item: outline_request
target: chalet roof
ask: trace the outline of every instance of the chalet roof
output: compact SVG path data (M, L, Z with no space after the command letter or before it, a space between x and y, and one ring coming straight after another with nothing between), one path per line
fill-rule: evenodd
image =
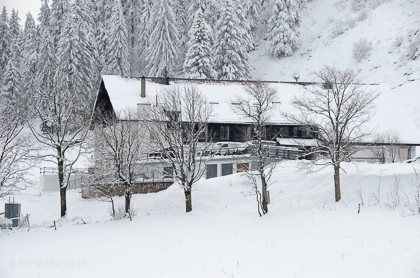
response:
M136 109L138 104L156 103L157 95L165 93L166 89L174 87L179 88L192 84L196 85L201 92L205 95L208 101L212 105L213 111L213 115L209 122L218 123L240 123L244 124L249 123L248 120L234 113L231 107L236 96L245 96L244 83L240 82L218 81L197 81L181 79L175 80L170 79L170 85L161 84L155 79L146 78L146 97L141 97L141 78L127 78L116 76L105 75L103 78L103 83L114 111L117 112L128 108L132 109ZM383 132L392 130L399 132L401 143L416 145L420 145L420 131L408 115L407 111L403 108L390 88L386 85L367 85L373 90L379 92L379 96L375 101L376 109L375 114L367 125L368 128L377 132ZM279 107L273 111L270 121L271 124L282 125L293 125L294 123L282 116L282 112L288 112L292 113L297 110L291 103L294 97L303 95L307 88L308 83L278 82L269 82L271 86L275 87L278 91L278 103L274 104Z

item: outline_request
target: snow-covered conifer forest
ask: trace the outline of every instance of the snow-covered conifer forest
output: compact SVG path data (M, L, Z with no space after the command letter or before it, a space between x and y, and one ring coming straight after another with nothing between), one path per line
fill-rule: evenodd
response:
M301 13L306 4L300 0L280 1L273 3L269 1L221 1L161 0L157 1L139 0L132 1L122 0L102 0L98 1L86 0L55 0L42 2L42 6L38 14L20 15L17 10L8 10L4 7L0 17L1 50L1 59L0 66L3 91L11 95L18 95L30 88L35 91L40 89L50 73L63 72L63 78L69 78L84 92L91 92L97 89L101 74L115 74L125 76L160 76L164 75L228 79L245 79L251 77L252 68L249 62L250 52L255 49L262 39L270 40L271 54L276 57L290 56L297 50L300 44L299 30ZM277 7L271 12L271 4ZM269 21L263 21L264 17L270 17ZM37 16L37 24L33 18ZM76 65L78 70L73 72Z
M380 133L363 125L376 116L377 106L406 116L400 126L409 126L410 131L420 128L420 0L0 0L0 278L63 277L255 277L326 278L347 277L420 278L420 145L414 158L405 156L420 140L405 142L402 134L392 130ZM233 115L250 126L241 136L253 135L244 142L251 158L246 164L241 157L213 149L221 142L209 141L209 126L214 123L228 137L233 134L222 122L209 122L228 103L220 118ZM111 102L112 115L97 113L99 94L106 77L121 82L113 84L114 96L132 86L137 98L152 98L150 103L133 102L135 109L115 110L108 95L100 97ZM305 145L281 146L278 135L270 142L265 141L269 123L280 114L300 126L286 128L296 138L298 133L316 134L317 146L312 150ZM162 163L161 183L169 178L169 184L155 191L141 188L141 182L159 179L152 168L141 169ZM371 140L360 149L374 148L375 163L367 159L351 160L362 137ZM22 205L18 227L13 227L5 205L16 202ZM156 87L163 86L153 77L182 77L162 91L162 96L153 94ZM270 148L305 155L272 162ZM301 83L308 94L285 103L283 96L294 92L294 86ZM393 95L396 103L382 101L379 91L358 90L366 85ZM244 86L250 80L287 81L283 91L279 91L268 83L254 82ZM208 177L210 157L218 161L214 177ZM348 95L339 89L342 84L355 89ZM314 149L320 154L317 160L306 159ZM16 8L29 7L29 3L37 8L28 13ZM310 90L307 84L320 81L320 86ZM292 115L282 109L293 107L298 113ZM383 117L379 126L395 119ZM246 93L234 96L235 89ZM332 97L339 103L331 107ZM206 82L189 79L213 79ZM209 94L217 99L209 102Z

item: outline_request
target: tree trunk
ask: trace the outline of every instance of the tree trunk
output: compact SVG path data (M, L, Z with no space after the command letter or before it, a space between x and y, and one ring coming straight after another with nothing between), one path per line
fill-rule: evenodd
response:
M66 188L60 188L60 195L61 211L61 217L65 217L67 212L66 203Z
M191 212L192 210L192 201L191 190L184 190L185 197L186 211L187 212Z
M340 164L336 165L334 165L334 176L335 194L335 202L338 202L341 198L340 181Z
M262 210L263 214L269 213L268 212L268 208L269 198L267 188L267 184L266 179L264 175L261 176L262 188Z
M110 198L111 202L112 216L115 220L115 206L113 198L112 197Z
M66 201L66 192L67 186L64 185L65 181L64 180L64 162L63 158L60 157L58 160L58 176L60 191L60 205L61 211L60 215L61 217L65 217L67 212ZM57 150L59 154L60 152L61 154L61 150Z
M125 212L127 215L130 211L131 203L131 192L130 188L126 188L125 195Z

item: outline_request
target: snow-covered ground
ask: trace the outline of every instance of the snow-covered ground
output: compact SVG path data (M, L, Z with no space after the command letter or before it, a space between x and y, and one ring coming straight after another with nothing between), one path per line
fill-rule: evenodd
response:
M333 201L332 170L327 168L314 173L307 173L299 168L298 162L290 161L278 166L273 177L274 182L270 187L271 196L270 213L262 218L258 217L255 199L245 178L239 174L207 180L201 180L193 192L193 213L184 213L183 191L175 185L160 193L134 196L133 204L138 214L133 220L109 220L109 203L93 200L82 200L76 189L68 192L68 218L58 223L57 231L50 227L59 216L58 193L41 195L36 189L16 195L16 200L22 203L22 214L31 213L32 230L1 231L0 236L0 278L37 277L265 277L420 277L420 217L408 210L406 197L414 197L414 166L420 173L420 166L405 163L380 165L357 163L343 166L347 173L343 173L343 200L336 205ZM399 193L400 204L396 204L395 192ZM363 198L364 203L358 215L357 210ZM117 203L122 206L123 200L118 198Z

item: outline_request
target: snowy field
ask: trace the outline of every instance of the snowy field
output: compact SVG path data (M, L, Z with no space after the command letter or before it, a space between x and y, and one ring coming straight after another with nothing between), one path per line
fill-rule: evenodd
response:
M175 185L160 193L134 196L133 203L138 215L132 220L109 220L109 203L92 200L82 200L76 189L68 192L68 218L57 223L57 231L50 227L59 217L58 194L54 193L40 195L36 189L16 196L17 201L22 202L22 214L31 213L32 230L1 231L0 236L0 278L55 277L290 277L405 277L420 277L420 215L413 215L407 198L414 196L413 183L415 179L413 165L400 163L391 165L349 164L344 166L347 173L343 175L343 200L336 205L333 201L332 171L325 169L315 173L308 174L298 169L297 162L284 162L276 169L270 189L271 201L269 214L260 218L257 213L255 199L245 178L237 174L230 176L201 181L193 193L193 213L184 213L183 191ZM358 203L364 202L358 215ZM119 206L123 204L123 199L118 199Z

